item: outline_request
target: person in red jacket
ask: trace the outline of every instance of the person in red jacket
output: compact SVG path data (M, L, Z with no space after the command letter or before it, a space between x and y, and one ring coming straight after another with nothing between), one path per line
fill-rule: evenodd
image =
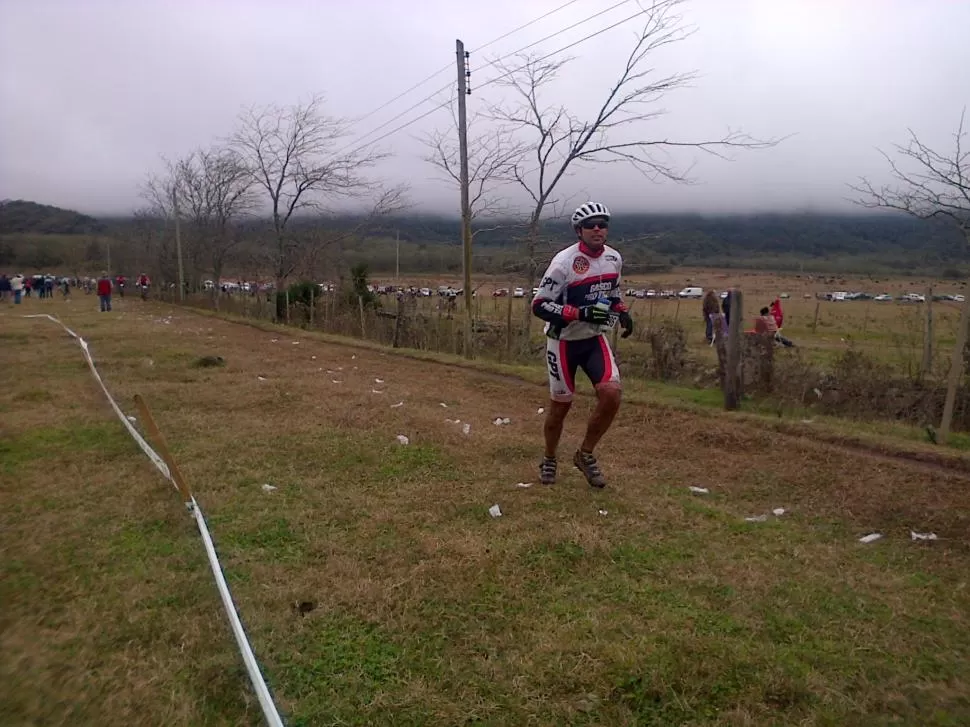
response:
M775 321L776 326L778 330L782 329L784 316L779 298L776 298L770 306L770 312Z
M100 312L111 311L112 283L106 272L103 272L97 283L97 292L100 302Z

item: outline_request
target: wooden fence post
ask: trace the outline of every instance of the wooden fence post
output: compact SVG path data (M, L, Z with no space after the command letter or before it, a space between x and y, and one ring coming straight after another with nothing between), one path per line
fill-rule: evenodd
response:
M310 298L309 321L309 326L312 330L314 326L314 319L315 317L314 312L316 300L315 291L315 285L310 288Z
M288 326L290 323L290 298L288 288L285 292L285 321Z
M921 370L921 376L926 376L931 373L932 365L933 335L933 324L932 301L933 289L930 285L926 295L925 314L923 358Z
M743 313L743 305L742 294L740 290L731 290L729 294L730 298L730 316L728 329L727 350L727 365L724 380L724 396L725 410L736 410L740 407L741 393L741 378L740 374L741 354L741 344Z
M509 291L507 303L507 312L506 321L507 325L506 338L506 352L508 357L511 357L512 339L512 302L511 291Z
M360 314L361 336L362 338L366 338L365 319L363 299L362 296L358 295L359 310Z
M955 347L953 351L942 420L938 434L937 441L941 444L945 444L950 431L957 390L963 377L964 363L964 349L967 341L968 325L970 325L970 296L963 304Z
M816 304L812 326L812 333L814 334L816 333L819 316L820 305L820 301L817 301Z
M403 309L402 300L403 296L399 293L397 295L397 312L394 329L392 345L393 348L398 348L400 344L400 334L402 326L402 321Z

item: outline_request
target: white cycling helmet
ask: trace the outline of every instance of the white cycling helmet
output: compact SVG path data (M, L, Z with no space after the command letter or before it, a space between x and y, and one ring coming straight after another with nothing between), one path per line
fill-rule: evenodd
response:
M582 224L584 220L594 217L605 217L608 221L611 216L608 208L601 203L595 202L587 202L576 209L571 218L572 227L574 228Z

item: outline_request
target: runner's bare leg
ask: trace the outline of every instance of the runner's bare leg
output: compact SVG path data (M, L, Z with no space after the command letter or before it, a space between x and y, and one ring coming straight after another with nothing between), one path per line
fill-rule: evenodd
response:
M585 437L581 445L581 450L588 453L592 453L595 447L608 430L617 414L621 401L621 389L616 384L604 384L597 387L597 403L588 423Z
M550 401L544 424L545 450L544 454L548 458L555 458L558 446L562 433L565 419L571 407L571 402L564 402Z

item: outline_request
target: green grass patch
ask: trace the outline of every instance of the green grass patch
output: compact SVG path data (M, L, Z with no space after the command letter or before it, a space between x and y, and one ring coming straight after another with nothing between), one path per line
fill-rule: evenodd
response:
M11 475L26 472L32 464L55 458L66 460L73 459L78 453L93 454L106 461L135 452L137 448L127 431L117 422L107 422L69 428L43 427L26 430L8 439L0 439L0 466L5 474Z

